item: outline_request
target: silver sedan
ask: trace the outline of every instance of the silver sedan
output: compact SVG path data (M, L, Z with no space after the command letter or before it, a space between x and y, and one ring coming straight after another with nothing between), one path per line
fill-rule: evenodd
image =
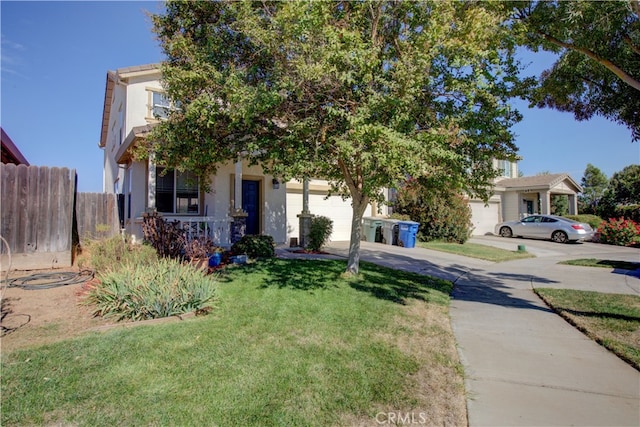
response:
M535 238L549 239L559 243L565 243L570 241L589 240L593 237L594 231L588 224L575 221L560 216L544 215L532 215L517 221L510 221L497 224L495 228L495 234L505 237L512 237L517 236Z

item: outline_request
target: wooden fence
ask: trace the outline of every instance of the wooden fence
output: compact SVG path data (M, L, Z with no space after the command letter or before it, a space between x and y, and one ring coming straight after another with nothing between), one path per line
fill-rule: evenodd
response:
M99 193L77 193L75 210L76 214L77 231L80 241L87 239L99 239L113 236L117 234L120 228L119 224L118 207L117 199L115 194Z
M74 241L78 239L110 236L118 232L119 227L117 206L115 195L92 193L76 193L76 173L74 169L6 164L0 164L0 234L7 242L11 255L9 260L9 251L4 243L0 244L0 269L5 270L9 268L22 270L69 267L73 264L72 253Z

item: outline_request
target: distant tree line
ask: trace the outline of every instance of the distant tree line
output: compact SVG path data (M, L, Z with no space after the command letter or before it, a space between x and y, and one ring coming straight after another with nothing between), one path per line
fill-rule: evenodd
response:
M581 181L583 190L578 199L578 206L581 213L597 215L604 219L622 217L636 221L640 221L640 165L636 164L630 165L613 174L610 180L598 167L588 163Z

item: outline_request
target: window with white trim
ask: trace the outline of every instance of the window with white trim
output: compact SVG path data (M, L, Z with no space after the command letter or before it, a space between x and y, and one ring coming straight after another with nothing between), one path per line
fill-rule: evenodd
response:
M498 169L502 176L511 178L512 177L511 170L511 162L507 160L499 160L498 163Z
M194 174L190 172L184 172L158 167L156 170L156 208L158 212L180 214L199 214L199 202L200 198L198 177Z
M169 98L164 93L158 92L152 92L152 117L162 119L167 119L171 107Z
M170 111L176 110L180 108L180 103L171 101L165 92L159 90L147 89L149 93L148 117L158 120L163 120L168 118Z

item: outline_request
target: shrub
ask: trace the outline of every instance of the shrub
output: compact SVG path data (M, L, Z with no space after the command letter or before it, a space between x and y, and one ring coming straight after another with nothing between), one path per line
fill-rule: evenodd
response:
M151 264L157 262L158 258L155 250L148 245L132 244L126 237L120 236L115 236L111 238L102 240L94 240L83 243L77 264L82 268L92 268L99 272L106 272L106 271L120 268L123 264Z
M411 220L410 216L406 214L402 214L395 212L388 216L390 217L388 218L393 219L401 221L409 221Z
M231 252L237 255L245 254L250 258L270 258L275 256L275 245L273 237L269 235L245 235L231 247Z
M213 244L213 242L210 238L204 237L195 237L185 243L184 248L184 258L187 260L193 260L206 258L210 255L216 252L223 252L223 249Z
M588 214L581 214L579 215L565 215L566 218L576 221L589 224L594 230L598 229L603 220L602 218L596 215Z
M330 218L323 216L314 216L311 221L308 239L307 249L313 251L320 251L323 246L328 242L333 230L333 222Z
M467 199L461 195L452 191L444 190L437 191L421 184L418 180L411 179L399 190L394 207L395 212L409 216L413 220L420 223L417 238L421 241L444 240L450 242L464 243L471 236L471 211Z
M603 243L624 246L632 244L639 235L640 237L640 226L631 220L626 220L623 218L613 218L606 221L604 221L599 228L600 242Z
M637 223L640 223L640 204L631 204L633 205L618 206L616 209L617 216L623 217L627 219L631 220Z
M177 258L181 257L184 253L186 241L184 237L184 233L179 225L179 221L167 221L156 212L149 214L144 214L142 227L145 241L156 249L158 256L162 257Z
M162 259L152 264L129 264L120 269L111 271L99 276L100 282L88 291L85 303L95 306L94 315L109 317L113 316L119 319L141 320L166 317L199 310L204 311L210 309L216 295L215 283L210 276L206 276L200 271L189 265L185 265L170 259Z

